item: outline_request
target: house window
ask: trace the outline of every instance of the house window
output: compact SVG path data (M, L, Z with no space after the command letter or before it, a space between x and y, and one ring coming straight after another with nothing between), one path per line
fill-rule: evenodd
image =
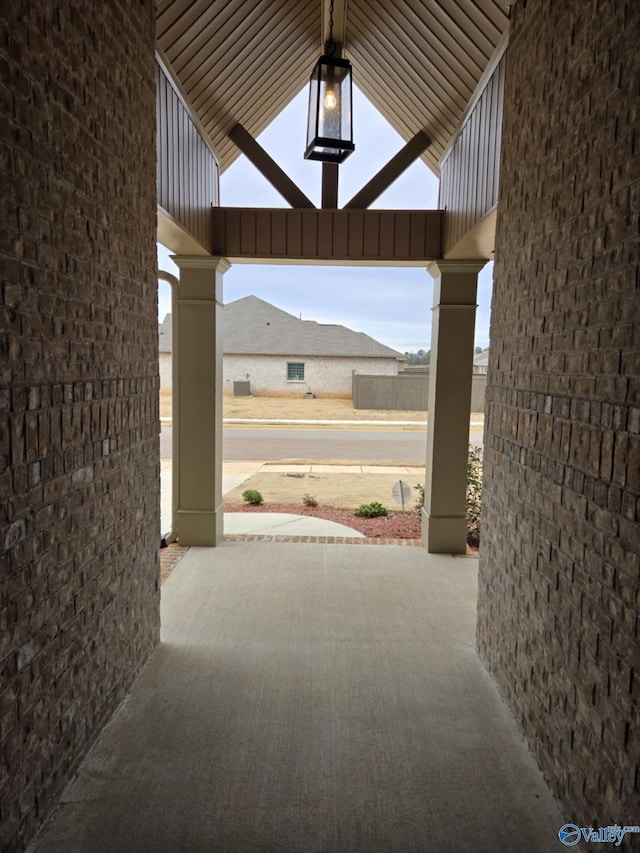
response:
M304 363L287 363L287 381L304 381L304 370L305 366Z

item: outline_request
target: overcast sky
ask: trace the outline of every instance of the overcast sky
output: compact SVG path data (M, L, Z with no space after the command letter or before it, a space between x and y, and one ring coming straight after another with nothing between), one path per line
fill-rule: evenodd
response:
M253 294L296 316L323 323L337 323L366 334L400 352L430 349L432 293L432 278L423 268L340 267L251 265L234 264L224 277L225 303ZM354 90L354 138L356 150L340 167L340 207L349 200L405 143L359 91ZM302 91L259 138L259 142L316 205L320 205L321 183L321 164L303 159L306 130L307 93ZM287 207L286 203L243 155L221 176L221 203L226 206L267 207ZM437 207L438 180L421 161L417 161L371 206L380 209L417 209ZM479 276L476 346L487 347L491 290L492 264L487 264ZM161 320L170 309L169 286L161 282L159 312ZM159 246L159 268L177 273L167 250Z

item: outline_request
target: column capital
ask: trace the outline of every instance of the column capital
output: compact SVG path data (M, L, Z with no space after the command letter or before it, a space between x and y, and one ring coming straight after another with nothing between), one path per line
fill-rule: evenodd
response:
M477 275L486 264L488 260L449 260L439 259L431 262L426 268L428 272L434 279L445 274L466 274Z
M158 279L166 282L170 284L172 288L177 288L179 285L179 279L173 274L159 268L158 273Z
M181 269L209 269L224 274L230 269L231 265L229 261L223 256L178 255L171 255L171 260Z

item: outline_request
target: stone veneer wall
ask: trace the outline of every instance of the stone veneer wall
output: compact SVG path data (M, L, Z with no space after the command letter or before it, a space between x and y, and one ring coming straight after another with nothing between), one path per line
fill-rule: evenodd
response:
M154 38L155 2L122 0L44 3L15 0L0 5L0 208L0 698L0 850L21 850L49 811L78 762L119 703L159 638L159 486L156 238Z
M483 544L480 565L478 649L507 697L552 787L565 804L567 819L581 824L638 823L640 740L639 580L640 576L640 281L639 277L640 153L640 4L635 0L519 0L514 10L507 61L501 178L486 415Z

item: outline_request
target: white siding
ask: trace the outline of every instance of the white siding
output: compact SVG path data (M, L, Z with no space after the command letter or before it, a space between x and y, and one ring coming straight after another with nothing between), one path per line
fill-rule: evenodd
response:
M160 352L159 358L160 388L164 390L172 388L172 354L169 352Z

